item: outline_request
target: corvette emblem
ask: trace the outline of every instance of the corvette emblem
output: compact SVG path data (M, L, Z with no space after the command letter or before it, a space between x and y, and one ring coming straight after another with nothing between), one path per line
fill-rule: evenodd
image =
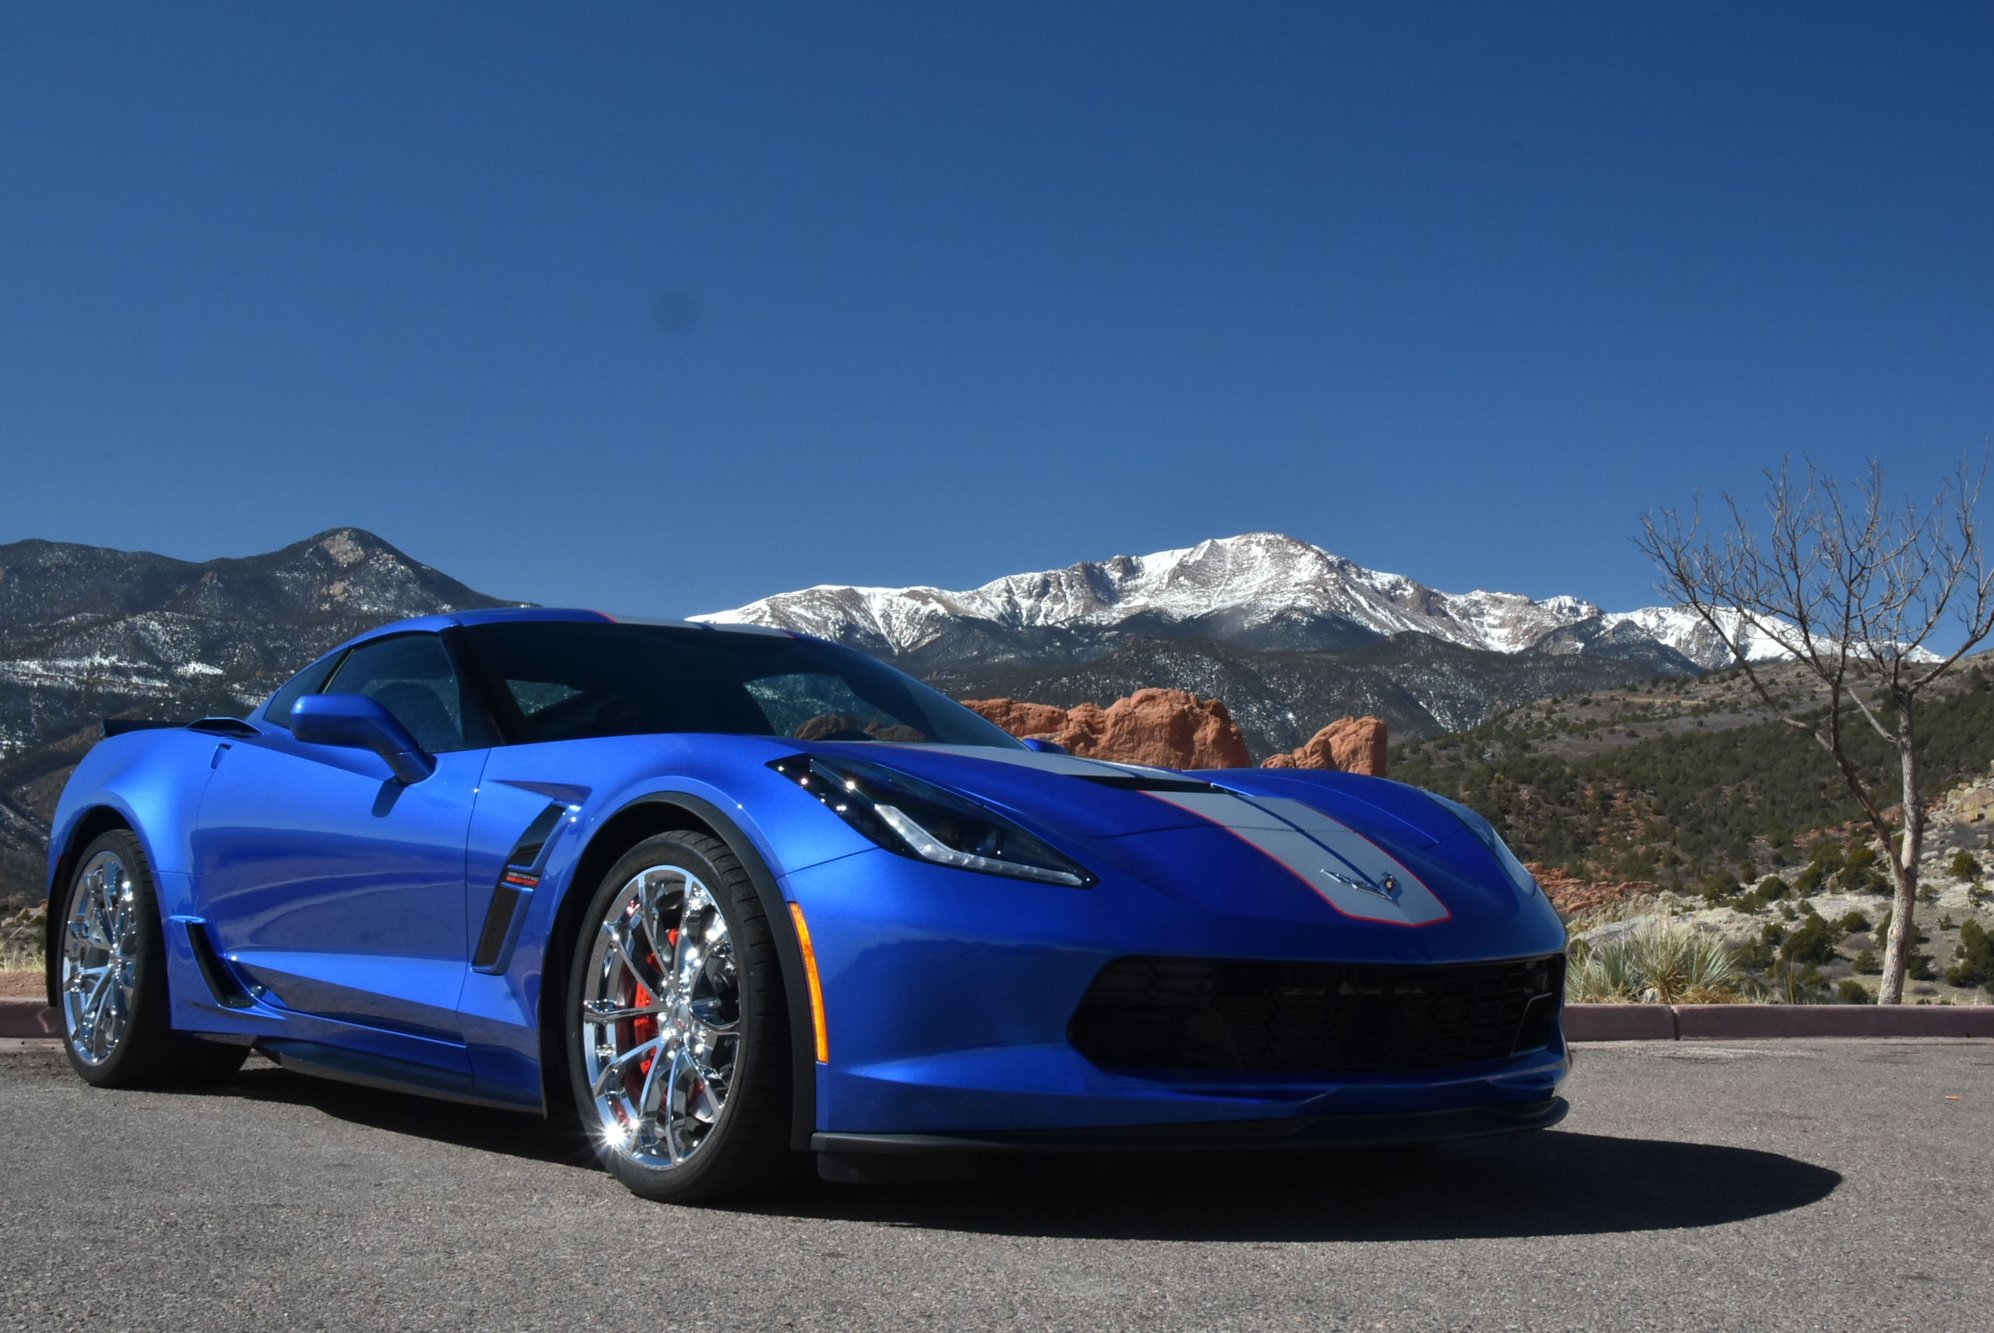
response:
M1396 877L1387 873L1377 883L1368 878L1321 866L1320 873L1346 886L1395 902L1400 898L1401 889Z

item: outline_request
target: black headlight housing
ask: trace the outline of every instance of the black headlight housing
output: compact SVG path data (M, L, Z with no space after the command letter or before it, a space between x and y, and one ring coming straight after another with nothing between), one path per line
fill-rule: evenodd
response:
M1075 888L1091 888L1097 878L1032 834L984 806L917 778L869 762L799 754L771 762L770 767L813 795L856 830L886 850L927 862L1005 877Z

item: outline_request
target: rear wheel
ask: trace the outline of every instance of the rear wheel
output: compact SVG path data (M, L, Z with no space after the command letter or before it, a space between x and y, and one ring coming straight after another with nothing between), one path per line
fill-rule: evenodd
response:
M83 850L63 904L59 995L65 1054L79 1075L94 1085L111 1087L222 1081L235 1072L247 1057L247 1047L212 1043L174 1032L170 1027L163 930L151 873L138 839L126 829L102 833Z
M696 1203L744 1194L777 1181L795 1164L788 1147L789 1036L778 962L765 913L745 870L724 842L707 834L675 831L645 840L615 865L594 894L575 946L566 1011L571 1079L582 1126L603 1164L636 1194L659 1200Z

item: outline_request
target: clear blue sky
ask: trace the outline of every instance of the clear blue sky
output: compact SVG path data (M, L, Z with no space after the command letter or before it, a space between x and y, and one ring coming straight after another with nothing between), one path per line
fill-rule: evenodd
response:
M1653 578L1629 542L1643 508L1741 486L1787 451L1852 471L1871 452L1919 488L1994 435L1994 5L1024 4L971 5L0 5L0 541L36 536L204 557L265 551L331 525L360 524L489 593L650 614L694 613L815 581L970 585L1004 573L1277 529L1445 588L1577 593L1616 607L1652 602Z

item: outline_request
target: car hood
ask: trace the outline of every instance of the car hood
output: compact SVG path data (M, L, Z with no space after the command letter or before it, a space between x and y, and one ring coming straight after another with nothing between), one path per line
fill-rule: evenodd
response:
M868 742L811 744L799 747L833 761L845 757L881 764L970 797L1019 818L1046 833L1098 839L1225 822L1226 802L1207 798L1219 794L1259 802L1297 801L1371 838L1413 849L1426 847L1464 831L1460 821L1417 789L1350 775L1312 773L1300 779L1254 769L1187 772L1023 750Z
M1113 869L1166 895L1208 896L1212 883L1224 883L1229 913L1304 923L1322 920L1324 905L1347 927L1453 926L1471 932L1516 920L1541 894L1512 880L1487 844L1454 813L1416 788L1361 775L1244 769L1181 772L1032 752L988 748L826 743L805 747L832 763L847 757L898 770L976 800L1012 818L1100 872ZM1297 898L1296 880L1315 891Z

